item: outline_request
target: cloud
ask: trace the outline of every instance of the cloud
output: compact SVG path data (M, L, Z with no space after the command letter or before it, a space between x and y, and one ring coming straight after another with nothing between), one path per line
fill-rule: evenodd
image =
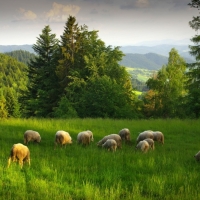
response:
M20 8L20 12L23 16L19 19L22 20L34 20L38 17L37 16L34 12L30 10L26 10L22 8Z
M121 5L120 8L125 10L132 9L140 8L144 8L148 7L150 3L149 4L149 0L135 0L137 1L132 2L134 1L124 1L124 4Z
M136 4L137 7L147 7L149 4L148 0L137 0L135 4Z
M69 15L75 16L79 11L80 9L80 7L75 5L65 5L59 4L55 2L54 2L52 6L52 9L48 11L45 15L46 19L51 22L61 22L66 21Z

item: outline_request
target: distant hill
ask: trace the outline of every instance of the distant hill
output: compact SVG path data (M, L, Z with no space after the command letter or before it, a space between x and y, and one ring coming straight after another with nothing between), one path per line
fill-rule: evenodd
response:
M29 53L34 53L34 50L32 49L32 45L0 45L0 53L10 52L18 50L23 50L31 52Z
M157 70L161 68L164 64L167 64L168 57L170 52L172 48L175 48L178 52L185 60L187 63L191 63L195 61L194 57L192 57L189 53L189 49L188 45L179 45L161 44L163 45L149 46L124 46L120 47L120 49L125 55L120 63L122 65L128 67L146 69L153 70ZM34 50L32 49L32 45L0 45L0 52L4 53L7 52L11 52L19 50L22 50L27 51L34 54Z
M174 48L178 51L179 55L183 57L186 61L186 62L190 63L194 61L194 57L191 56L189 52L190 49L189 49L188 45L176 45L162 44L164 45L148 46L124 46L120 47L120 50L125 54L130 54L128 53L137 54L144 54L153 53L168 57L170 52L172 48Z
M168 57L166 56L161 55L154 53L141 54L135 53L136 54L130 53L126 53L122 60L122 61L119 62L119 64L125 66L125 67L136 68L152 70L157 70L161 69L162 66L167 64L168 62ZM195 62L189 58L187 58L183 57L187 63L190 63Z
M154 53L142 54L135 54L127 53L123 58L121 62L118 64L125 66L125 67L138 68L152 70L159 70L162 66L167 64L168 60L169 59L165 56L159 55Z

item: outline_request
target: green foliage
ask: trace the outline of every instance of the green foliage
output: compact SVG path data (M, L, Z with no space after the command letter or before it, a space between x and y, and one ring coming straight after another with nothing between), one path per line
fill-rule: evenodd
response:
M0 119L7 118L8 116L8 112L6 108L6 100L2 94L1 93L0 100Z
M70 119L66 120L38 119L13 119L0 121L1 148L0 159L0 183L1 187L0 194L1 198L9 200L14 199L22 199L26 200L35 199L93 199L101 200L108 199L113 200L124 199L131 200L135 199L142 200L170 200L174 199L189 200L196 200L200 198L199 187L199 163L194 159L194 155L199 151L200 142L199 127L200 120L129 120L93 119ZM41 144L37 145L30 143L29 147L31 154L31 164L30 169L26 164L21 170L17 163L11 163L10 168L6 168L9 154L12 145L19 142L23 142L23 133L29 129L33 129L39 132L42 138ZM126 126L131 132L131 145L122 144L122 149L118 149L114 154L96 146L96 142L106 135L112 133L116 133ZM144 154L135 151L135 141L138 135L142 130L161 130L165 136L165 143L163 146L155 142L155 150ZM65 148L58 148L54 150L54 140L56 131L62 129L68 131L73 139L73 143ZM87 148L76 144L77 134L81 131L89 129L94 133L94 141ZM183 139L187 134L187 140Z
M131 99L126 93L123 87L108 77L108 76L104 75L104 76L96 78L91 79L87 84L81 97L81 94L80 96L81 102L79 106L79 112L81 117L91 117L91 118L95 117L110 118L108 117L115 118L131 118L135 117L136 113L134 111L132 106L131 105Z
M190 48L190 54L195 57L196 62L192 63L193 64L188 64L188 73L187 71L188 83L187 81L188 94L186 98L186 107L189 108L189 114L191 115L195 115L195 116L197 119L200 115L200 94L199 90L200 86L200 56L199 49L200 51L199 45L200 39L200 35L196 34L191 40L194 44L189 46ZM193 17L193 20L189 22L191 28L197 31L200 29L200 19L198 15L197 17ZM198 8L199 10L200 3L199 1L193 0L192 1L189 5L194 8Z
M76 111L79 117L107 117L120 118L124 116L128 117L135 116L133 112L134 100L130 78L130 76L125 69L119 65L119 62L122 58L123 54L119 49L119 47L112 48L109 46L105 46L104 42L98 39L97 31L88 31L87 26L78 26L74 17L70 16L66 24L63 35L61 37L61 51L62 57L58 60L59 64L56 69L56 73L60 79L60 83L62 88L62 94L66 96L71 105ZM104 89L98 86L102 85L105 84ZM126 113L122 114L125 109ZM94 86L96 93L94 93Z
M53 111L53 107L57 105L59 93L59 86L58 79L55 72L56 67L58 60L58 40L56 39L56 35L51 33L51 30L49 26L45 26L37 40L36 44L33 45L33 48L37 55L38 56L31 60L28 71L30 73L28 74L29 80L28 93L26 94L25 99L26 112L28 116L38 116L42 117L51 116Z
M155 94L154 98L152 100L152 104L155 104L154 109L155 107L155 112L154 114L161 117L173 117L177 116L177 109L180 103L180 98L182 98L185 94L185 85L186 79L185 74L186 64L183 58L179 56L178 52L174 49L172 49L169 54L168 64L167 65L162 67L162 69L158 71L157 75L151 78L147 81L147 85L150 89L154 90Z
M19 62L13 58L4 54L0 54L0 61L1 59L0 68L0 75L1 79L0 84L1 87L12 87L16 90L15 91L19 93L21 89L22 91L25 90L26 90L27 78L27 66L24 64Z
M4 93L6 101L6 108L8 112L8 116L10 117L14 117L17 118L21 116L20 109L20 105L18 101L18 97L17 99L16 94L13 88L6 88L5 92Z
M0 68L0 79L1 95L4 100L3 99L2 109L5 110L0 112L5 113L0 116L3 118L8 117L19 117L21 114L20 108L20 104L19 102L22 95L27 89L27 84L28 80L27 75L27 66L24 64L18 61L10 56L4 54L0 54L0 61L1 59Z
M54 112L53 114L55 118L61 118L65 119L70 118L74 118L78 117L76 110L74 109L68 99L64 96L65 97L62 97L60 101L58 103L58 107L54 108Z

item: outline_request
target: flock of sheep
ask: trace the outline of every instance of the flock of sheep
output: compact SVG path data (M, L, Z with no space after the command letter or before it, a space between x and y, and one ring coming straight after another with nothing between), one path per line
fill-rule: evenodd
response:
M19 163L22 169L24 161L25 162L29 162L28 163L30 167L30 152L27 146L30 141L40 143L41 139L41 138L40 134L36 131L31 130L27 130L24 134L24 145L20 143L16 144L14 144L10 152L10 155L8 161L8 168L10 165L11 161L16 162L14 161L19 161ZM120 130L118 134L112 134L104 136L101 140L97 142L97 146L100 147L107 149L108 151L112 151L115 152L117 148L121 148L122 142L123 140L126 144L131 142L130 132L128 128L123 128L125 129ZM142 152L146 153L150 149L154 150L154 141L156 141L162 144L164 144L164 136L162 132L158 131L146 130L148 131L141 132L138 136L136 140L136 150L140 150ZM65 131L61 130L56 132L55 137L55 149L57 145L64 146L68 144L72 144L72 139L69 133ZM77 134L77 144L81 144L86 146L90 144L94 139L93 137L93 133L89 130L85 131L83 131ZM193 157L195 157L198 162L200 159L200 151Z

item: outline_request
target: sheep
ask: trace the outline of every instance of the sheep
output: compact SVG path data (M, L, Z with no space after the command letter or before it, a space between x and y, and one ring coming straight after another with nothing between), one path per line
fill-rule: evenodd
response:
M158 131L154 131L152 132L153 136L153 140L156 141L161 142L159 143L164 144L164 136L162 132Z
M140 141L136 146L136 150L140 150L145 153L149 150L149 143L147 141L143 140L144 141Z
M148 138L153 139L154 137L152 132L154 131L148 130L147 131L141 132L138 136L136 142L137 144L141 141Z
M200 151L195 155L194 154L194 158L197 160L195 161L200 161Z
M97 146L100 146L98 147L103 146L101 145L105 143L107 139L114 139L116 141L118 149L119 148L121 148L121 144L122 140L120 136L117 134L112 134L108 135L102 138L97 144Z
M115 152L117 148L117 142L113 139L107 139L105 143L101 145L103 146L101 147L108 149L108 151L112 151Z
M62 147L65 146L67 145L65 144L72 144L72 139L69 133L65 131L61 130L60 130L56 132L55 137L55 148L59 143Z
M154 140L149 138L147 138L143 141L147 141L149 145L149 148L153 150L154 150Z
M31 130L27 130L26 132L25 130L24 137L24 144L28 145L28 142L31 141L35 142L40 143L41 139L41 137L39 133L35 131Z
M118 134L119 134L122 140L123 141L127 142L125 143L130 142L130 130L127 128L123 128L125 129L120 130Z
M93 133L91 131L87 130L88 131L85 131L78 133L77 138L77 143L80 144L85 145L89 145L92 140L93 142Z
M16 143L18 144L14 144L11 149L10 153L10 157L8 159L8 168L10 165L12 160L14 162L18 160L21 167L22 169L23 165L23 162L28 162L28 163L30 167L30 152L27 146L24 145L20 143Z

